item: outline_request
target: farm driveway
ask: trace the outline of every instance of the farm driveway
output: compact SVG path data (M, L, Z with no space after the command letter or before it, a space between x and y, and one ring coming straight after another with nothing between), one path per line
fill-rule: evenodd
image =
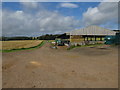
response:
M118 65L117 56L118 58L117 48L102 49L94 48L83 47L81 48L76 48L69 51L65 50L64 49L60 47L57 49L52 49L50 43L47 42L44 46L38 49L13 52L5 53L2 54L3 58L3 67L2 65L3 74L2 72L3 77L3 81L2 79L3 84L3 88L114 88L118 87Z

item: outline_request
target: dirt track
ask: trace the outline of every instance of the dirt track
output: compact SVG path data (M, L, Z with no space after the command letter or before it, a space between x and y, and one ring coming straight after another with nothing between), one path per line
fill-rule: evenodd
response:
M3 53L3 68L2 66L3 71L2 76L3 74L3 88L114 88L118 87L118 57L117 48L102 49L86 47L78 48L73 49L69 51L60 48L56 49L54 49L50 48L50 44L46 43L44 46L38 49L30 50L19 51L15 52Z

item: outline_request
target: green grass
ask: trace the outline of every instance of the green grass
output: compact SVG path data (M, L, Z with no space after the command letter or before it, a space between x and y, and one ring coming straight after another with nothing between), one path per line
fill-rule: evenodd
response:
M2 52L11 52L15 51L28 50L38 48L43 46L45 43L43 40L41 43L36 46L31 47L27 48L14 49L8 50L0 50Z
M55 42L55 40L46 40L49 42Z

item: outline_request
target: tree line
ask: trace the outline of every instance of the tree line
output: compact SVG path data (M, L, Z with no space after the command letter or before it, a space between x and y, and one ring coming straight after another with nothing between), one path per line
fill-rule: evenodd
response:
M53 35L51 34L47 34L45 35L44 35L36 37L27 37L23 36L19 37L8 37L2 36L0 39L0 41L5 41L18 40L55 40L55 38L67 38L69 37L64 34L57 34Z

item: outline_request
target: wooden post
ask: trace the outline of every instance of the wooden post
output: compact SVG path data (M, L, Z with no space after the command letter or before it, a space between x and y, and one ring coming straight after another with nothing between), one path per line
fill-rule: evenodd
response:
M96 40L96 35L95 37L95 42Z
M88 38L87 36L87 40L88 42Z
M84 36L84 40L85 42L85 38Z
M102 41L102 37L100 37L100 41Z
M92 38L91 36L91 40L92 42Z
M71 41L71 36L73 35L70 35L70 43Z

